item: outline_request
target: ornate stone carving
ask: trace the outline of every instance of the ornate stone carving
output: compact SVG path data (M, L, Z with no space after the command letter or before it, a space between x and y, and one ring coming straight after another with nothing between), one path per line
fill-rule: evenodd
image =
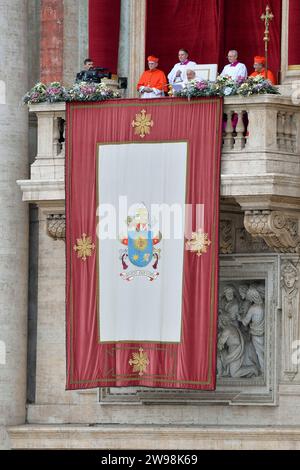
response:
M299 293L298 270L294 264L290 261L285 261L282 266L281 271L282 307L283 349L283 373L289 380L293 380L298 371L298 365L293 362L293 342L299 339L298 330L299 332L299 317L298 313L299 305Z
M244 223L246 230L254 237L262 237L268 246L277 252L286 253L296 253L300 252L300 238L298 232L298 219L295 217L291 217L279 211L261 210L245 211Z
M65 214L50 214L48 215L47 216L47 231L48 235L56 240L60 239L61 240L65 240L65 231L66 227Z
M236 232L236 253L263 253L272 251L262 238L256 237L251 236L249 232L244 228L238 228Z
M218 348L217 373L219 377L230 377L234 378L253 377L264 374L265 365L264 362L264 351L265 343L264 339L265 327L265 315L264 302L265 290L263 283L250 284L240 283L236 286L229 284L225 286L222 292L219 304L218 335Z
M229 254L233 253L234 249L234 240L233 221L231 220L220 220L220 253L225 254Z

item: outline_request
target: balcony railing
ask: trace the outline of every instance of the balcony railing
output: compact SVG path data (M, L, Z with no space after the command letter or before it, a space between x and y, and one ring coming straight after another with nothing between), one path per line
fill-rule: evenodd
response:
M223 138L221 173L221 195L239 200L264 197L269 200L274 197L295 198L300 198L300 107L292 102L290 98L278 95L259 95L247 97L225 97L224 102L224 115ZM30 106L30 112L35 114L37 118L37 153L35 161L31 166L31 180L18 182L23 191L23 199L27 201L35 201L64 199L63 181L64 183L65 141L64 129L65 121L65 103L47 104L43 103Z

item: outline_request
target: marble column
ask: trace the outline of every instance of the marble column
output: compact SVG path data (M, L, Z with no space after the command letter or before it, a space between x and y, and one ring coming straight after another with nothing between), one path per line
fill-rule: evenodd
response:
M0 448L8 445L6 430L6 426L25 422L26 385L27 325L27 282L28 270L27 266L28 250L28 218L27 205L22 202L22 196L16 184L17 179L28 178L28 155L27 151L28 131L28 113L27 108L21 104L21 98L28 88L27 51L28 22L27 9L27 0L0 0L0 79L4 84L4 93L0 102L0 224L0 337L2 356L0 362Z
M130 31L129 54L129 65L128 88L128 98L137 97L136 85L141 74L145 68L145 45L146 23L146 0L130 0L129 4L130 6Z
M40 10L41 4L40 0L28 0L28 87L31 88L36 83L40 80L40 17L41 13Z
M88 0L64 0L64 20L63 43L63 84L70 87L73 83L77 72L81 70L84 59L88 57Z
M120 26L119 42L118 57L118 77L129 77L129 66L130 44L130 0L121 0ZM128 93L126 89L126 98Z
M41 81L45 83L56 81L62 82L63 76L63 52L64 30L64 4L63 0L41 0L41 37L40 60L40 67Z

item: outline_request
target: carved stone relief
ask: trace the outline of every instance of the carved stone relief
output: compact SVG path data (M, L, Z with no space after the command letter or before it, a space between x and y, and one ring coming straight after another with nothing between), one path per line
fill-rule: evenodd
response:
M230 214L225 212L226 213L221 213L220 222L220 244L219 248L220 254L245 253L262 253L275 251L269 247L261 237L253 237L244 227L244 212Z
M234 227L233 220L229 219L221 219L220 222L220 253L223 254L229 254L233 253L234 249Z
M282 264L281 271L282 303L282 324L283 336L282 334L283 342L283 373L288 379L292 381L298 372L298 366L293 359L293 342L299 339L299 275L297 267L290 261L286 261Z
M65 214L50 214L48 215L47 216L47 231L48 235L56 240L58 239L63 240L65 240L65 235L66 225Z
M230 377L234 378L253 377L264 374L264 352L265 312L264 300L265 294L265 288L264 283L260 282L256 283L235 282L235 284L227 284L222 288L219 303L218 334L218 343L217 347L218 351L217 372L218 377Z
M241 228L237 228L236 233L236 253L261 253L272 252L271 248L266 244L263 238L258 237L254 237L243 227Z
M277 252L286 253L298 253L300 250L300 239L298 231L298 220L297 216L291 216L281 211L259 210L252 211L245 211L244 225L247 231L254 237L261 237L271 249Z

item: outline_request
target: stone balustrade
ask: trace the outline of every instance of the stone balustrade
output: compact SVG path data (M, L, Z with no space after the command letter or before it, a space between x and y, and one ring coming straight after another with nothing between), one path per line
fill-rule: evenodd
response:
M221 169L221 195L227 197L233 197L244 210L262 210L267 209L298 208L299 204L297 200L300 196L300 109L288 96L274 95L259 95L247 97L225 97L224 105L223 143Z
M226 117L226 128L224 124L223 151L224 153L256 150L267 151L271 150L291 154L300 154L300 111L299 106L291 104L290 99L275 95L261 95L259 96L242 98L238 97L225 98L225 102L224 113Z
M65 103L58 103L56 104L39 104L31 107L30 112L34 111L37 117L37 124L38 128L37 139L37 154L35 162L31 166L31 180L42 180L46 179L53 180L59 180L64 179L64 160L65 156L64 139L65 105Z
M276 199L284 200L291 208L300 196L300 108L287 97L279 95L260 95L247 97L225 97L224 104L223 139L221 173L221 196L232 197L246 210L261 209L279 209ZM64 129L65 119L65 103L30 105L30 112L36 114L38 123L37 140L38 144L36 159L31 166L31 180L18 182L23 191L23 199L27 201L56 200L64 200L63 184L64 178L64 163L65 141Z

